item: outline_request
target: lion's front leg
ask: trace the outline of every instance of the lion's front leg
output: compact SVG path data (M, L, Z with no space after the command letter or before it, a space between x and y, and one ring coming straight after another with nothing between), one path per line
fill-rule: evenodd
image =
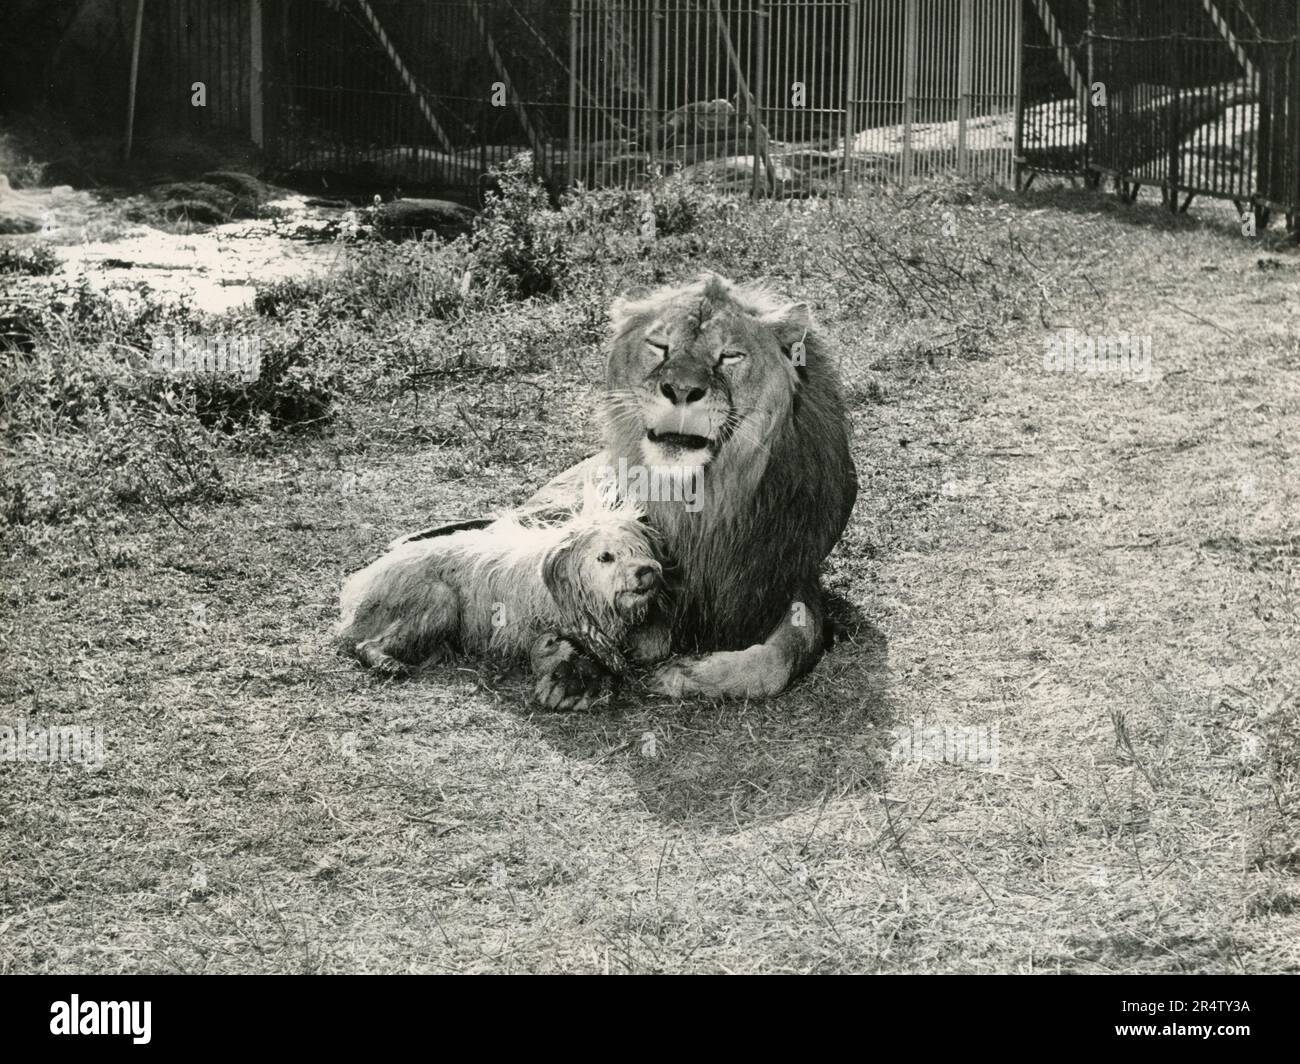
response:
M539 702L547 709L563 711L589 709L592 704L612 692L615 678L573 640L554 632L547 632L537 638L529 652L534 681L534 692Z
M717 652L694 658L677 658L656 669L650 684L657 692L674 697L697 696L721 698L763 698L782 693L794 679L810 670L820 658L824 648L824 619L818 589L813 590L791 603L781 621L764 642L740 651Z

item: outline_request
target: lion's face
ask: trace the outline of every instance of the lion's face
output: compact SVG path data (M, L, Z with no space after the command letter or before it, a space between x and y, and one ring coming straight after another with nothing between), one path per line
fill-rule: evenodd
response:
M692 475L734 459L755 460L767 450L772 432L788 421L799 378L789 350L809 324L804 304L781 304L764 292L711 276L681 288L662 290L643 300L619 300L612 315L615 334L608 366L607 429L621 455L637 455L650 468L674 468Z

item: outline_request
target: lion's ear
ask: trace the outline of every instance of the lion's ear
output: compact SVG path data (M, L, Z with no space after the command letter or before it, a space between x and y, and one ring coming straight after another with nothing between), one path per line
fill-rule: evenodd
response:
M634 318L644 312L646 298L654 291L646 286L635 286L616 297L612 303L609 314L610 325L615 336L622 335L631 325Z
M784 353L789 356L795 343L805 341L813 323L809 304L799 301L762 315L758 321L774 334L781 346Z

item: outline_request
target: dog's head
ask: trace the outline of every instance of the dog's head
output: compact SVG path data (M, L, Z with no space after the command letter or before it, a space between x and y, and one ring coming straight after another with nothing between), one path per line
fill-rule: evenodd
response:
M542 572L545 585L566 618L584 619L605 631L622 630L641 621L662 587L662 567L655 554L653 531L630 509L591 513L574 519L560 542L545 555Z

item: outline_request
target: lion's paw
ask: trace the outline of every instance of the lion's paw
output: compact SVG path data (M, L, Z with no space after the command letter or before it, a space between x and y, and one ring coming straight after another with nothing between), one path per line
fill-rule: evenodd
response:
M693 690L692 675L692 662L684 659L677 659L666 663L653 670L648 680L649 688L657 694L675 698L681 697Z
M548 709L560 711L582 711L605 699L612 691L614 678L592 657L570 640L552 633L546 633L537 639L530 652L534 681L534 692L541 705Z

